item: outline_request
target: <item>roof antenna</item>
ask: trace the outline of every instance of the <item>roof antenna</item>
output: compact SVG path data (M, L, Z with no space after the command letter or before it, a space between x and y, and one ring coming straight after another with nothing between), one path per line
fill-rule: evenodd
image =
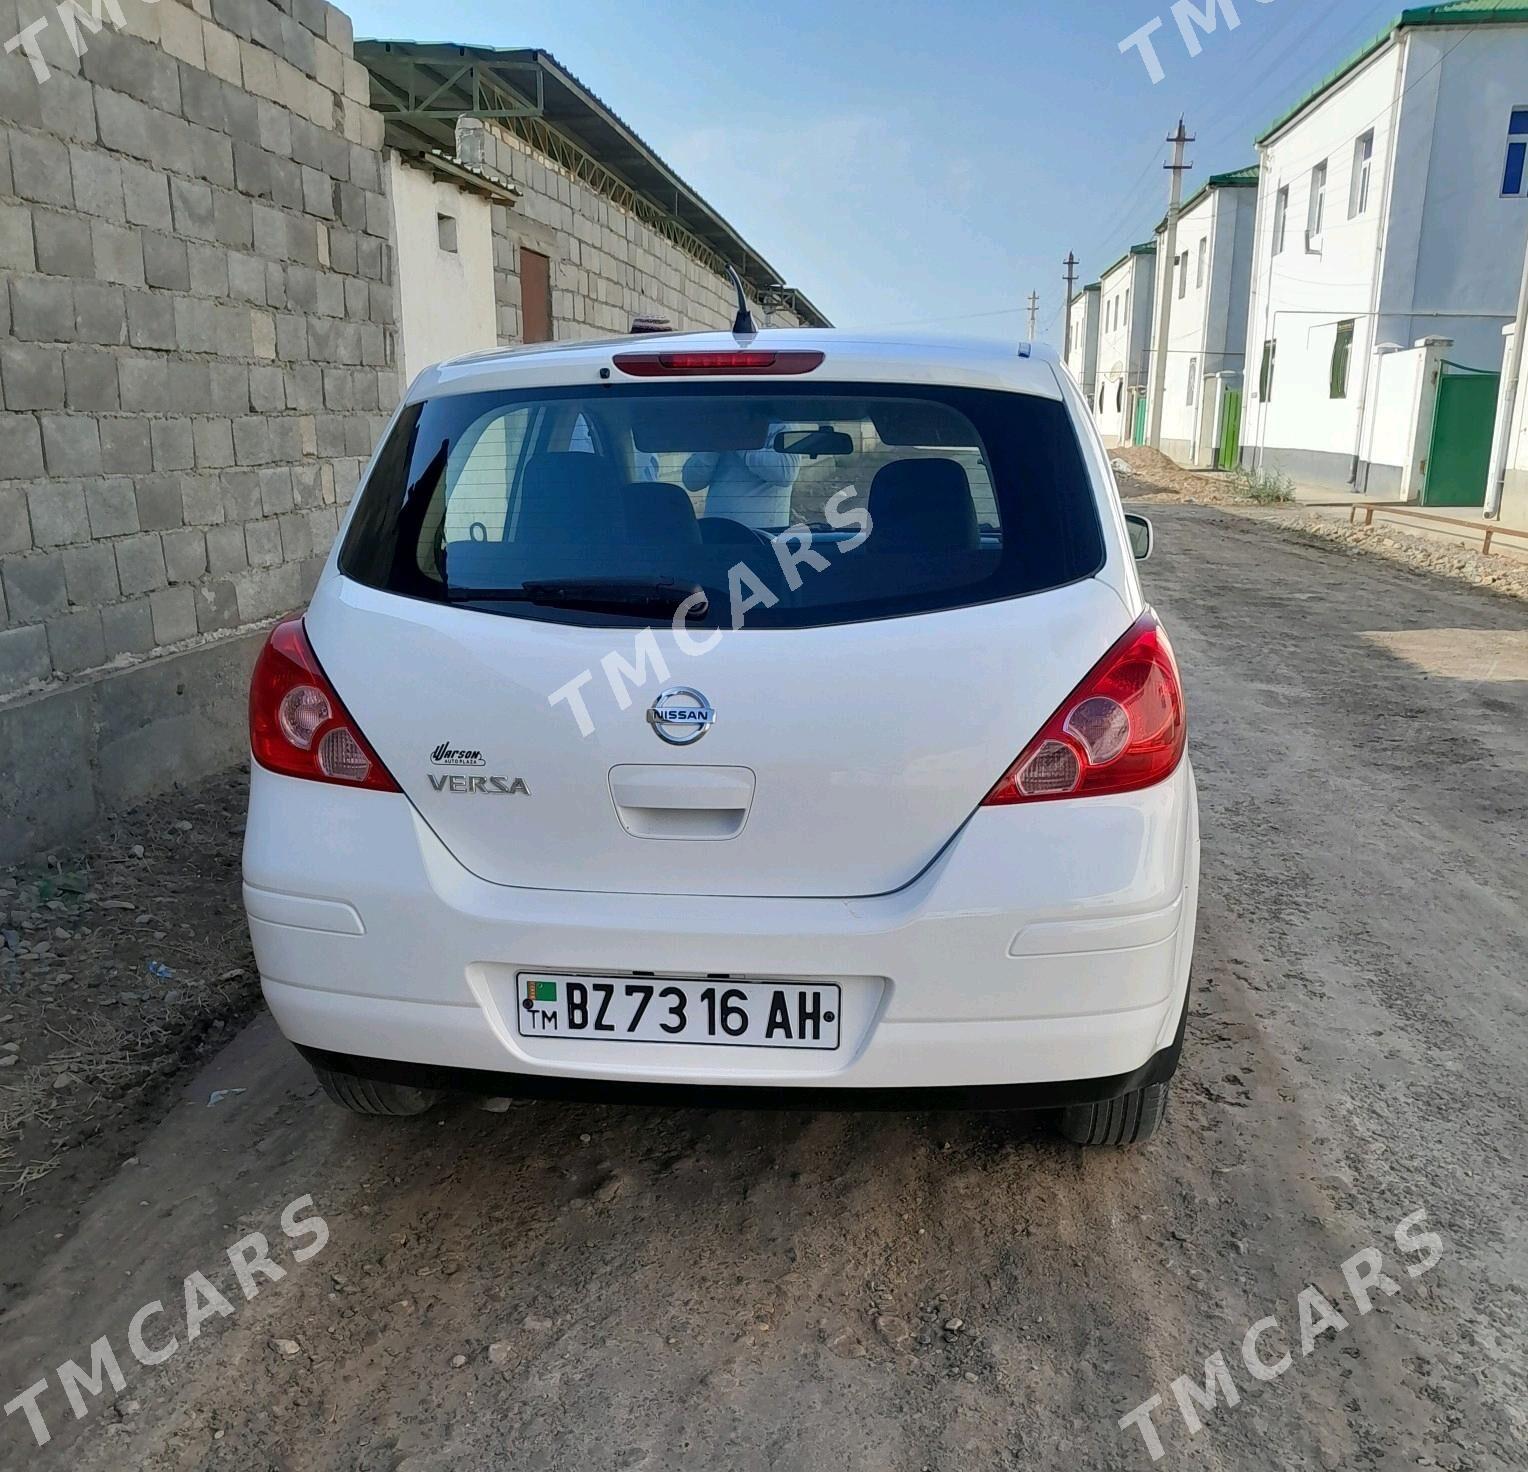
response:
M737 313L732 329L734 336L756 335L758 330L752 317L745 294L743 283L737 271L728 263L726 271L735 288L737 296Z

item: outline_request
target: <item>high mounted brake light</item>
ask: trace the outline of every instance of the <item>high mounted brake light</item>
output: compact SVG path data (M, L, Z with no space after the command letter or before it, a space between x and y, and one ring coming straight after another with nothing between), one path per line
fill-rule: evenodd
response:
M819 367L825 358L821 351L795 351L739 350L724 350L616 353L613 358L615 368L631 376L654 377L705 376L711 375L786 376L805 374Z
M273 629L257 661L251 680L249 712L251 750L255 761L277 774L378 791L397 792L401 790L353 721L320 666L303 629L300 616L283 621Z
M1161 782L1176 769L1186 746L1186 725L1181 683L1170 644L1155 616L1148 609L1099 662L1038 733L984 800L983 807L1134 791Z

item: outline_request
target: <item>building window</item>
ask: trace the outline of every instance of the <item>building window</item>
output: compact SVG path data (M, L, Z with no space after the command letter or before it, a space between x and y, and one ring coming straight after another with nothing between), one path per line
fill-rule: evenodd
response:
M1186 294L1188 275L1188 253L1186 249L1178 258L1177 264L1178 268L1178 289L1177 294L1179 299L1183 299Z
M1124 385L1122 378L1117 385L1116 396L1116 412L1122 412L1124 395L1123 393Z
M1273 228L1272 254L1279 255L1284 249L1285 245L1289 196L1288 185L1278 189L1275 201Z
M1196 289L1204 287L1207 259L1207 237L1202 237L1198 246L1196 276Z
M1528 183L1528 107L1514 108L1510 116L1507 154L1502 193L1506 196L1522 196Z
M437 229L439 248L443 251L454 253L458 252L457 221L454 216L443 213L437 213Z
M1326 184L1327 180L1327 161L1322 161L1313 168L1310 177L1310 194L1308 206L1307 229L1307 237L1310 242L1318 242L1323 232Z
M1347 397L1349 373L1355 324L1355 320L1346 320L1338 324L1333 348L1330 371L1330 399L1343 399Z
M1131 289L1127 287L1123 300L1123 317L1128 321L1130 310L1130 305Z
M1187 406L1192 407L1195 402L1198 373L1198 365L1199 361L1197 357L1192 357L1189 362L1186 400Z
M1262 401L1267 402L1271 401L1276 355L1276 340L1269 340L1264 342L1259 377L1259 396Z
M1350 193L1349 218L1354 218L1366 212L1369 201L1371 173L1375 134L1370 130L1357 139L1354 151L1353 172Z

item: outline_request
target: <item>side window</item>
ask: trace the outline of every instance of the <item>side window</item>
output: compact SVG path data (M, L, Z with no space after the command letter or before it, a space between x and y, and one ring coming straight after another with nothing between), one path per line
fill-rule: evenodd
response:
M1195 357L1191 357L1188 364L1187 393L1186 402L1191 408L1195 402L1199 359Z
M445 468L444 541L502 541L509 503L530 439L533 410L529 405L491 415L461 437L453 448Z
M1259 378L1259 398L1265 402L1271 401L1276 357L1276 341L1270 339L1264 343Z
M1313 243L1322 237L1324 226L1325 198L1328 172L1327 163L1324 159L1312 169L1310 177L1310 189L1307 219L1307 236Z
M566 448L569 452L597 454L593 427L585 415L580 412L572 426Z
M1509 120L1507 153L1502 190L1503 196L1522 196L1528 186L1528 106L1512 109Z
M1288 185L1277 190L1274 210L1272 243L1271 250L1273 255L1278 255L1284 250L1286 238L1289 197Z
M1375 135L1372 129L1359 137L1355 144L1352 180L1350 188L1349 217L1354 219L1366 212L1369 201Z
M1206 270L1207 252L1207 237L1202 237L1198 245L1196 279L1196 289L1204 287Z

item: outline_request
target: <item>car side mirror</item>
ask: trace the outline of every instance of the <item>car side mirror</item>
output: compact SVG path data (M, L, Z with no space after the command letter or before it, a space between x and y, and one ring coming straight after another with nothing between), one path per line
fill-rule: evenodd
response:
M1152 524L1147 517L1137 514L1125 512L1125 520L1132 553L1136 560L1145 560L1150 557L1154 544L1154 534Z

